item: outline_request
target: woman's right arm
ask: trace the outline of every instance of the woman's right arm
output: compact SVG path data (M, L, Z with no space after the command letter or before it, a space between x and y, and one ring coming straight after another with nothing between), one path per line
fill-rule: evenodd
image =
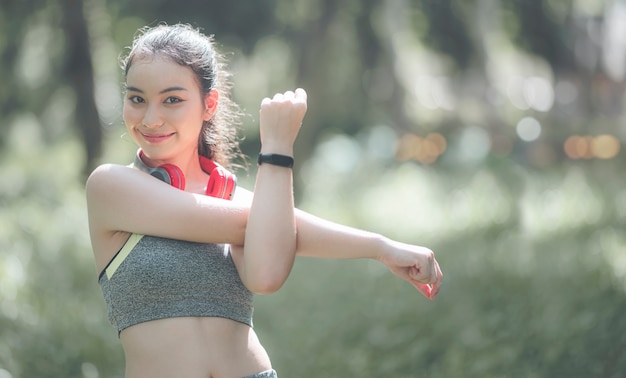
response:
M185 192L168 185L145 173L132 168L119 165L108 164L98 167L87 180L86 189L90 230L92 233L103 234L122 231L204 243L230 243L239 244L243 243L249 210L249 205Z

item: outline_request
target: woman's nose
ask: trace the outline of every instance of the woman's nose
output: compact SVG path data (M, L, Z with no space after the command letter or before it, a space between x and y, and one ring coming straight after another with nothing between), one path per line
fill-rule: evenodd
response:
M159 128L162 124L162 119L160 115L159 111L156 106L148 106L144 114L142 121L143 125L149 128Z

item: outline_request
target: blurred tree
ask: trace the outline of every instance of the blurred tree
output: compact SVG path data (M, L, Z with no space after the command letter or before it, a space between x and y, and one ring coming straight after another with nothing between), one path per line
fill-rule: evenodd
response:
M575 35L572 31L572 25L570 21L572 16L572 2L568 0L559 2L562 15L555 15L549 0L517 0L502 3L503 8L508 12L505 20L512 21L504 26L509 33L512 39L518 46L532 53L542 57L552 66L555 71L569 71L577 68L573 44Z
M0 86L0 114L5 116L4 122L0 125L5 131L7 128L6 124L11 120L8 116L17 108L20 101L18 94L18 84L16 78L11 73L13 69L20 45L20 38L8 38L9 35L16 36L20 36L23 23L21 22L29 12L30 5L28 1L15 1L0 2L0 39L2 48L0 50L0 72L2 72L2 79L3 85ZM5 133L0 133L0 145L5 142Z
M422 16L415 20L413 24L417 29L426 29L426 33L422 33L424 42L433 49L451 57L460 69L464 69L468 67L475 53L475 49L469 36L471 27L467 21L472 19L464 17L464 12L463 8L468 7L468 4L461 4L464 2L457 0L445 0L441 1L421 0L416 8L421 8ZM418 14L418 10L414 10L414 15Z
M63 70L64 76L75 92L76 97L75 118L81 134L86 153L84 173L86 175L93 170L102 150L102 126L96 105L94 94L94 75L89 38L90 33L85 17L83 0L62 0L63 28L66 41L66 49Z
M0 125L0 129L6 131L17 111L27 108L34 110L39 110L38 106L41 102L41 96L34 97L20 81L18 66L20 54L23 49L23 42L29 28L29 23L35 16L35 10L41 10L41 2L34 0L7 0L0 2L0 76L2 84L0 88L0 113L4 119ZM0 137L0 145L6 142L6 132L1 132Z
M276 0L263 0L243 3L234 1L216 2L208 2L200 0L188 0L182 7L180 1L172 0L109 0L109 4L115 6L118 14L128 17L138 17L146 21L146 25L154 25L161 22L172 24L183 22L202 28L207 34L227 35L241 44L244 52L249 52L254 46L258 40L269 34L278 32L281 25L275 20Z
M68 82L76 93L75 122L83 138L86 152L85 172L89 172L101 151L102 133L93 93L93 73L89 45L89 34L84 17L82 0L64 0L59 3L32 0L18 1L9 0L0 2L0 65L4 73L0 90L0 109L5 117L1 127L7 128L13 118L23 113L31 113L43 119L43 114L53 98L53 93ZM54 132L43 127L42 136L52 143ZM62 24L65 38L57 39L60 16L64 16ZM64 135L66 127L62 125L54 127ZM0 133L0 143L3 143L7 133ZM51 42L51 46L45 46L42 37Z

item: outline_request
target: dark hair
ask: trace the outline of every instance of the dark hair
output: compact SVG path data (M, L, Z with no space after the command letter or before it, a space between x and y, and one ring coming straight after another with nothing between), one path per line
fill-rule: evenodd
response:
M139 56L158 56L168 58L182 66L189 67L196 75L202 95L207 95L213 88L219 92L217 109L211 120L204 122L198 141L198 150L199 154L213 160L226 167L233 167L233 158L242 157L237 137L237 129L240 124L242 114L239 107L230 97L232 88L231 75L225 68L225 59L216 49L213 37L204 34L189 25L184 24L168 25L163 24L153 27L147 27L140 29L131 46L129 53L120 61L126 77L135 58Z

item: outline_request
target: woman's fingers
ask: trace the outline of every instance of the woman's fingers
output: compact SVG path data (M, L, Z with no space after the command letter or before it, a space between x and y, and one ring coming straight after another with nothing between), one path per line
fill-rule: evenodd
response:
M432 295L432 289L430 285L413 282L410 283L424 296L429 299L435 299Z
M270 111L270 109L283 115L292 113L298 117L303 117L306 110L307 95L303 88L299 88L294 91L287 91L283 93L276 93L271 99L267 97L262 100L261 105L261 113Z
M408 270L408 275L413 285L424 295L427 286L428 290L428 299L434 299L439 292L443 275L438 263L434 258L429 259L427 263L420 267L418 266L411 266Z
M274 94L271 98L267 97L262 100L260 111L260 125L261 143L275 153L292 154L291 148L298 133L307 109L307 96L305 91L301 88L296 89Z
M434 257L434 254L431 250L428 255L418 260L415 265L411 266L409 269L409 274L412 279L418 282L426 284L433 284L437 279L436 265L438 265Z
M431 299L435 298L439 292L443 276L443 274L437 261L435 259L434 264L434 268L435 278L433 282L432 283L432 288Z
M297 88L295 91L295 97L306 103L307 99L307 95L306 91L302 88Z
M295 100L299 102L306 102L307 98L307 94L305 90L301 88L298 88L294 91L289 90L283 93L275 93L271 100L267 97L263 99L262 103L270 102L274 101L277 102L281 102L286 101Z

